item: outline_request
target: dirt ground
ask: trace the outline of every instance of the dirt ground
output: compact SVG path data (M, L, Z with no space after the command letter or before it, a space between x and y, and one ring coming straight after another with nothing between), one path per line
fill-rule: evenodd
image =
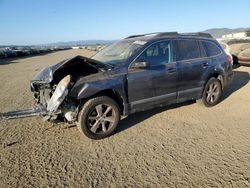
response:
M250 88L249 79L250 67L241 67L235 68L235 75L232 85L225 90L221 103L212 108L206 108L195 102L189 102L139 113L130 116L122 120L115 134L107 139L96 141L86 138L73 126L68 126L62 123L53 125L38 118L21 119L0 122L0 187L125 187L250 187ZM5 111L25 108L33 106L33 99L29 89L29 81L41 68L77 54L89 56L94 53L84 50L67 50L44 55L13 60L0 60L0 111Z

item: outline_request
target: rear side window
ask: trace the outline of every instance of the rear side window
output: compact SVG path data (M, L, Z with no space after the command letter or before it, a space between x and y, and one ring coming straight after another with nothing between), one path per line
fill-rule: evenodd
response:
M201 57L207 57L206 51L204 45L203 46L202 42L199 42L200 49Z
M200 53L199 42L195 40L177 40L175 41L176 47L176 60L178 61L187 60L191 59L200 58Z
M206 51L207 56L215 56L220 54L221 52L221 50L215 43L206 41L202 41L202 43L204 47L204 48Z

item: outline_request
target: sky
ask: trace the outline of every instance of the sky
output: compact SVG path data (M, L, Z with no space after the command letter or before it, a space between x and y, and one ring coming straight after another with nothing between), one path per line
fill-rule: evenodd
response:
M30 45L43 44L64 41L89 40L96 39L111 40L120 39L130 35L143 33L177 31L180 32L194 32L201 31L212 28L227 28L250 27L250 0L153 0L59 0L0 0L0 45Z

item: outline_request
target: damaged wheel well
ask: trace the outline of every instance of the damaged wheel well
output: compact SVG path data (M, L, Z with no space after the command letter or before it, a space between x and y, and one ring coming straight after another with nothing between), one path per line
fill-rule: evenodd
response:
M81 99L80 104L83 104L84 103L91 98L93 98L99 96L107 96L111 98L116 101L119 106L119 109L122 115L123 114L124 116L125 112L124 105L124 100L120 95L119 93L112 89L107 89L102 91L101 91L90 97L89 98Z

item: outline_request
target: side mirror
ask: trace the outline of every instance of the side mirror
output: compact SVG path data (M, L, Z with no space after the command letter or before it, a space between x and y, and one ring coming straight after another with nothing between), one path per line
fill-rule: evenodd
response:
M150 64L149 63L145 61L140 61L142 62L135 62L133 66L130 68L137 69L147 69L148 68Z

